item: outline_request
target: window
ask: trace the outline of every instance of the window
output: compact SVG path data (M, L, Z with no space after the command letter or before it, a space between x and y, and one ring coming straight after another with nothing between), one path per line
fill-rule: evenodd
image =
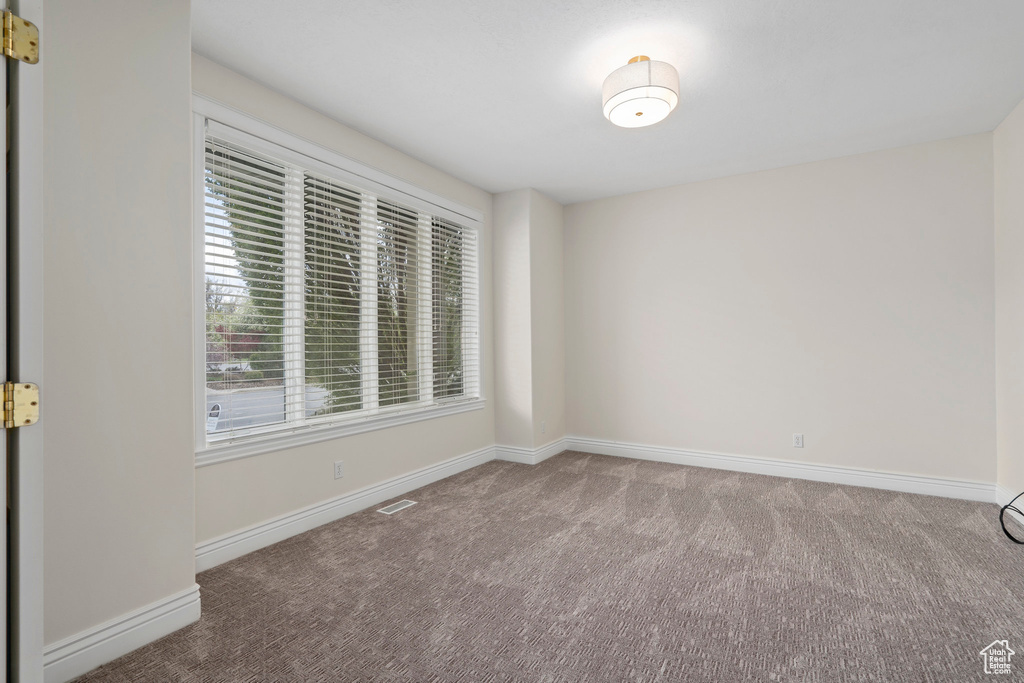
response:
M351 172L201 116L202 176L203 312L203 429L196 442L200 451L303 433L334 434L354 425L360 430L451 412L452 407L479 402L479 361L477 338L477 220Z

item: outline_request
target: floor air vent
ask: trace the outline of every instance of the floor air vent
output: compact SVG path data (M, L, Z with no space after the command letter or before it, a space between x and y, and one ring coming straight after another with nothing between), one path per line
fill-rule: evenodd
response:
M416 504L416 501L406 500L402 500L392 504L378 510L380 512L389 515L393 514L401 510Z

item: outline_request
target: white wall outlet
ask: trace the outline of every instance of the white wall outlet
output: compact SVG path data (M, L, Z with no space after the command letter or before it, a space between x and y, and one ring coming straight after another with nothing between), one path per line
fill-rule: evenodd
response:
M546 421L542 421L541 424L541 433L544 434L546 433Z
M334 478L339 479L344 476L343 465L343 461L334 461Z
M798 448L804 448L804 438L803 434L793 434L793 447Z

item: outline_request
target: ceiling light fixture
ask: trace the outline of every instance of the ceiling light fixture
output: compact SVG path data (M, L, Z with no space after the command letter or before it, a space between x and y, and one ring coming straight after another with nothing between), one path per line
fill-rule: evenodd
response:
M642 55L631 58L628 64L613 71L605 80L603 86L603 111L606 118L617 126L633 128L651 125L663 120L674 110L678 103L679 78L676 69L668 63L656 61Z

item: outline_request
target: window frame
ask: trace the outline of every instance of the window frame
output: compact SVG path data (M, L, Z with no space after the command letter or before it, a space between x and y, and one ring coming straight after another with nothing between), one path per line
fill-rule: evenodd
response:
M250 456L484 408L480 332L481 306L480 277L482 212L459 204L230 107L193 93L193 243L194 419L196 467ZM475 314L468 325L463 325L463 353L476 364L464 396L437 400L425 406L423 401L380 408L370 415L357 415L347 418L306 418L303 424L279 424L253 428L244 436L222 441L208 441L206 431L206 351L205 268L205 146L208 129L217 137L359 188L380 200L395 202L420 212L420 224L425 214L453 222L473 233L475 241L475 263L470 264L463 277L471 279L476 298L467 300Z

